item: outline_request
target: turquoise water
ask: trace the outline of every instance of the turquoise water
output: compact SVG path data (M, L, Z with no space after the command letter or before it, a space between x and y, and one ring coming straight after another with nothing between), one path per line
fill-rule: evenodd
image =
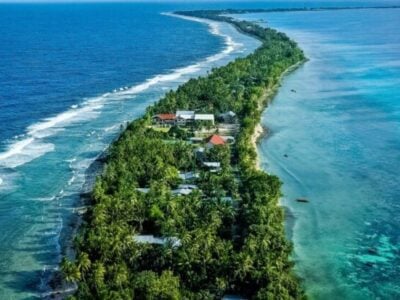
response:
M282 204L290 209L287 225L288 233L294 242L297 273L303 277L307 293L314 299L400 299L400 62L400 9L381 10L336 11L246 15L246 19L267 21L269 25L287 34L299 43L310 60L284 80L283 84L272 104L263 115L263 125L269 128L270 132L260 143L259 148L263 168L269 172L278 175L284 183ZM307 204L294 201L301 196L311 201Z
M240 34L227 24L197 22L160 14L173 8L169 6L137 4L115 5L111 4L47 5L0 5L0 55L3 59L0 65L0 242L0 299L31 299L47 293L49 276L57 267L79 204L80 193L88 190L86 173L90 165L118 134L121 127L129 121L140 116L149 105L156 101L167 91L175 88L192 77L203 75L212 68L223 65L236 57L247 55L259 45L258 41Z

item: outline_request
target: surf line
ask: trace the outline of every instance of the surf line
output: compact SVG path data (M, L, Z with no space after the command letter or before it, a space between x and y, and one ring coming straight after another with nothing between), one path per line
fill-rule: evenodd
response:
M89 120L98 116L102 107L109 101L122 100L126 100L158 84L177 80L183 76L200 71L204 66L222 59L243 45L234 41L232 37L220 31L220 25L218 22L189 17L182 16L171 13L161 13L164 15L196 22L205 23L210 27L208 29L211 34L222 38L225 46L223 50L189 66L178 68L167 74L159 74L151 78L140 84L130 87L121 88L89 99L79 105L73 105L70 109L52 117L46 118L28 127L25 134L20 135L16 140L10 142L6 150L0 154L0 167L11 168L16 168L55 150L55 145L48 142L44 142L44 138L55 135L66 127L78 121Z

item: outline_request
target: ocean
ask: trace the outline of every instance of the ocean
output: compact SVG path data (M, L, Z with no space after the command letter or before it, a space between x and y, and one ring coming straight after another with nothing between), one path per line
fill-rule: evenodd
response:
M268 134L260 141L259 152L263 169L278 176L284 182L282 204L288 208L287 219L287 233L294 243L296 270L303 279L306 290L311 299L400 299L400 79L400 9L373 9L369 10L356 10L260 14L246 15L246 19L258 21L284 32L297 42L310 60L285 78L279 91L269 108L264 112L262 124L268 129ZM298 203L296 198L306 198L310 203Z
M206 23L172 17L161 13L182 9L245 7L303 7L303 2L239 3L205 3L184 4L139 3L123 4L0 4L0 237L0 299L35 299L47 294L49 275L57 268L80 204L80 194L91 188L86 184L88 169L96 159L118 135L127 122L142 115L146 107L158 100L164 93L194 77L207 74L212 68L224 65L235 58L249 54L259 45L258 41L240 34L227 24ZM305 51L310 61L286 78L273 104L265 113L263 122L271 131L269 137L262 140L259 150L263 166L267 171L279 175L284 183L283 205L288 206L295 219L288 218L287 231L295 246L296 271L302 276L308 293L317 299L394 299L398 296L399 264L398 174L399 166L399 40L395 33L399 22L399 10L373 10L255 15L245 15L263 25L262 19L293 37ZM313 6L351 4L336 2L313 2ZM299 204L292 200L297 197L310 198L310 204Z

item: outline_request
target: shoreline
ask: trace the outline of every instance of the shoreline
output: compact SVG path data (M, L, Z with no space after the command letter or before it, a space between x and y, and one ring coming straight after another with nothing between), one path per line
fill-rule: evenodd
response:
M245 218L241 227L236 229L240 235L236 236L232 236L229 240L231 244L237 239L241 241L242 246L236 250L239 253L246 254L248 250L248 243L252 243L259 239L263 240L259 255L250 251L248 255L254 256L254 264L260 267L267 263L266 257L272 255L275 259L273 265L275 265L281 273L277 278L271 277L268 272L263 275L263 279L255 286L248 286L248 281L243 281L238 277L227 279L227 283L230 282L235 284L230 287L219 287L213 294L221 296L223 292L246 290L245 295L253 295L256 293L262 295L267 292L263 283L268 278L273 281L272 286L281 281L282 291L276 291L276 296L283 294L289 293L297 299L304 295L297 281L297 277L292 273L290 260L288 255L290 251L289 246L286 251L268 254L271 250L268 245L271 243L281 242L284 246L287 242L279 228L283 228L283 222L280 218L280 213L281 209L277 204L280 193L280 188L279 181L276 176L270 175L260 170L259 161L256 144L262 133L265 132L261 126L260 117L266 106L279 87L282 78L289 72L304 62L304 55L294 42L284 35L279 35L275 30L267 28L263 28L255 24L231 19L229 22L224 22L231 25L240 33L245 34L253 38L259 37L263 42L267 41L276 42L277 48L260 46L252 55L245 58L251 63L251 68L245 71L240 79L247 83L249 79L257 77L251 77L252 72L257 72L258 60L265 55L268 58L264 63L268 65L268 59L272 65L276 62L277 69L264 70L264 77L258 77L263 79L259 81L253 80L253 84L244 85L245 90L247 88L249 92L246 96L242 96L236 101L242 101L243 107L238 111L243 113L240 118L241 127L237 142L234 147L238 153L239 159L237 163L228 161L228 166L232 166L237 165L241 171L240 180L250 185L240 188L249 189L247 193L244 190L239 192L242 198L238 211L238 216L243 213ZM142 132L146 126L154 113L163 113L164 109L163 105L168 105L168 97L164 97L146 110L146 115L133 121L113 145L113 153L108 161L109 165L113 166L108 171L118 170L118 165L122 160L118 159L119 155L125 155L123 148L117 149L136 136L141 139L141 143L150 143L153 138L155 142L157 137L147 137L145 132ZM116 184L131 172L136 172L135 168L125 174L119 174L117 178L105 174L95 192L97 204L101 203L103 197L107 197L107 190L103 190L103 184L112 188L114 179ZM274 206L270 212L268 218L275 217L276 227L266 228L253 232L254 226L262 226L267 220L263 219L268 216L260 216L261 219L245 217L247 213L252 213L259 214L259 210L268 203ZM234 65L234 70L240 70L240 64L235 59L234 63L226 65L213 71L219 75L208 75L202 78L207 82L213 82L214 76L227 76L222 73ZM158 178L158 173L149 173L145 180L140 178L141 183L137 182L133 186L145 187L153 180L151 176ZM91 245L82 241L78 247L78 254L87 253L91 253ZM91 279L91 272L76 280L79 284L87 287ZM291 53L287 58L275 59L276 53L285 49ZM139 155L146 163L151 154L140 151L141 154L134 154L130 159L136 159L135 155ZM184 108L193 107L197 99L189 96ZM107 258L107 252L100 251L95 257L91 257L97 261L101 261L104 254ZM85 228L95 233L96 229L89 219L89 223ZM72 268L80 268L76 263L67 261L65 266ZM142 223L139 222L136 226L133 222L133 228L139 226L137 230L139 235L143 230ZM179 90L175 94L190 95L190 91ZM79 293L90 295L91 291L79 288ZM94 222L107 224L107 218L102 221L98 220L94 216ZM208 185L211 189L206 177L201 180L205 183L204 190ZM255 271L251 271L247 276L259 276ZM140 270L132 270L132 275L139 274ZM227 102L228 108L233 107L231 102ZM212 285L213 276L207 279ZM171 104L174 109L180 109L175 104ZM246 194L251 197L248 199L242 199ZM161 159L164 155L161 151L158 155ZM112 201L100 205L112 205ZM215 239L221 239L216 231ZM183 292L188 287L184 285L181 288ZM224 100L227 101L234 101L232 97ZM254 196L259 200L254 199L250 195L255 192ZM246 106L247 100L251 100L250 105ZM232 226L236 226L236 221L232 221ZM213 109L212 113L218 113L218 110ZM256 202L260 200L261 208ZM181 278L183 285L186 279ZM218 98L209 102L219 101ZM228 88L231 82L226 82ZM186 205L192 205L190 200ZM151 201L160 201L156 198ZM141 168L140 163L136 168ZM125 216L121 215L122 221ZM253 166L255 162L258 166ZM178 171L182 167L177 167ZM263 180L267 180L263 185ZM112 190L119 189L113 187ZM161 233L156 231L154 234ZM156 218L156 215L150 218ZM91 232L85 232L87 235ZM233 176L230 180L234 180ZM173 188L172 184L169 188ZM93 292L98 288L94 288Z
M282 82L290 73L295 71L308 61L306 57L304 60L297 63L291 66L282 73L277 84L273 87L266 91L264 95L259 99L259 103L261 107L261 115L268 109L269 104L271 104L280 88ZM269 128L262 125L262 118L256 126L253 134L251 138L252 143L254 148L256 152L256 157L255 166L257 170L263 171L268 173L267 169L263 170L261 165L261 161L260 154L258 150L258 144L261 139L264 138L268 139ZM296 225L296 217L293 210L287 205L283 205L281 196L277 204L284 210L284 220L285 234L287 239L294 245L294 229ZM296 254L294 248L292 255Z
M101 110L104 106L114 95L119 96L133 96L142 92L160 83L176 80L186 75L198 72L202 68L204 64L209 64L223 59L235 51L240 44L234 42L229 35L220 32L216 25L221 22L199 18L182 16L177 14L165 12L161 14L175 18L185 19L189 21L206 24L209 34L220 37L223 41L222 46L219 52L207 56L199 60L195 60L187 65L170 69L165 73L161 72L147 78L143 82L118 88L96 95L90 96L79 104L75 104L58 113L46 117L40 118L25 128L23 133L11 139L7 140L9 143L4 149L0 151L0 167L5 168L12 168L22 166L46 154L54 151L55 145L49 143L43 142L43 139L55 135L55 133L46 134L41 138L41 134L63 123L75 123L82 115ZM40 143L48 146L39 151L33 155L27 151L27 146ZM1 178L0 187L3 188L6 178ZM114 124L119 126L121 124Z
M269 105L273 100L281 85L281 84L285 77L299 68L309 60L305 59L291 66L284 71L281 75L277 83L272 87L266 90L263 95L259 99L259 108L261 115L265 112ZM251 137L251 141L255 150L257 154L255 164L257 170L262 170L261 165L260 155L259 154L257 145L260 139L268 135L269 129L262 125L262 121L260 118L260 122L258 122Z
M257 155L256 159L255 164L257 170L261 170L261 164L260 157L257 150L257 145L262 136L267 134L266 129L262 127L261 123L258 123L255 128L254 132L251 138L251 141L255 150L257 151Z
M106 156L107 156L107 148L93 161L85 172L85 180L74 208L70 216L66 218L67 224L63 224L60 235L60 245L61 249L60 254L61 257L66 257L69 259L75 259L76 253L76 249L74 249L74 240L78 233L84 221L85 214L86 214L89 207L91 207L90 200L90 195L95 183L96 179L101 173L104 168ZM63 279L59 268L51 273L47 282L48 291L40 294L40 297L44 299L63 299L67 296L71 295L76 292L78 285L66 283Z

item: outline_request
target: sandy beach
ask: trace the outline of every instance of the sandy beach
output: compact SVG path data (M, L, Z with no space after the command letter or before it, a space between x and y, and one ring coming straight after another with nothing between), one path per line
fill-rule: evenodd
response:
M282 74L279 79L278 83L271 88L267 89L264 94L260 97L259 102L259 108L262 113L267 108L268 104L272 101L282 82L283 78L291 72L295 70L308 60L306 59L290 67L284 72ZM257 149L257 144L258 140L266 134L268 130L261 125L261 119L260 122L257 124L251 137L251 141L255 150L256 150L257 154L255 165L258 170L261 170L260 159Z
M256 150L257 151L257 141L260 139L264 132L265 132L263 127L262 127L260 123L258 123L251 138L251 141L253 145ZM255 165L257 169L260 169L260 159L258 153L259 152L257 152L257 156L256 158Z

